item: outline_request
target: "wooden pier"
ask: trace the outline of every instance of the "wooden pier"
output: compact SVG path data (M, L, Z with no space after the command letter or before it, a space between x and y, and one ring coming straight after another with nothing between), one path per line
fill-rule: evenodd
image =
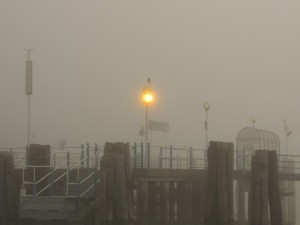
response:
M138 150L135 146L131 147L127 144L119 143L108 143L100 164L100 155L97 159L96 153L100 151L95 146L95 153L81 150L79 163L74 163L71 154L65 152L66 156L65 167L57 166L51 167L51 160L44 160L42 164L36 161L30 161L32 165L24 169L20 168L15 168L16 183L23 184L23 190L27 189L26 194L21 194L21 208L20 215L27 219L35 219L41 224L60 220L60 224L69 224L74 223L87 225L120 223L127 224L133 220L137 220L139 225L145 224L187 224L196 225L233 224L244 225L249 224L248 198L253 182L250 168L236 166L232 143L211 143L211 148L208 153L208 164L197 165L197 160L203 162L205 160L195 158L196 153L191 149L186 149L186 155L182 157L174 151L180 151L173 147L164 150L160 148L156 158L143 155L142 148ZM268 190L268 198L277 197L281 199L283 224L295 224L287 221L295 221L295 209L293 199L295 195L294 183L300 180L300 173L291 169L279 169L277 175L270 175L277 178L269 182L280 182L278 190ZM272 215L277 215L278 201L272 201ZM294 166L285 158L283 162L277 162L281 165ZM275 162L267 167L270 171L278 167ZM54 165L58 165L58 159L54 159ZM47 155L50 149L44 147ZM33 220L29 220L31 225L35 224ZM91 155L95 155L95 160L91 159ZM52 207L50 211L46 211L47 207ZM280 191L280 197L276 191ZM89 159L82 156L89 156ZM43 222L43 218L48 220Z

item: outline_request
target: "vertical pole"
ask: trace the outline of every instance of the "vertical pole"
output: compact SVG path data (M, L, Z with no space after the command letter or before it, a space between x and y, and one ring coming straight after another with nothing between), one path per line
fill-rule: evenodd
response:
M56 167L56 152L54 152L53 156L54 154L53 164L54 170Z
M148 107L146 103L145 110L146 110L145 113L146 113L145 116L146 114L145 129L145 149L147 154L147 150L148 136Z
M96 143L95 145L95 166L94 170L95 168L94 174L95 172L94 177L94 195L95 199L97 195L97 164L98 166L97 160L98 162L97 157L97 150L98 148Z
M70 158L70 154L68 150L67 155L67 170L66 185L66 197L68 197L68 192L69 178L69 172Z
M86 158L87 162L86 161L87 165L88 169L89 167L89 156L90 154L89 149L90 151L89 147L89 143L87 143L87 160Z
M190 169L193 169L193 152L192 147L190 147L189 152L189 163Z
M143 151L143 143L141 143L141 168L143 168L143 160L144 156Z
M175 183L174 181L170 181L169 184L169 220L170 224L174 224L176 220L175 215L175 208L176 194Z
M138 221L142 223L140 224L147 224L148 206L148 182L146 181L140 181L139 183L138 181L137 192L137 213Z
M30 95L28 95L28 124L27 139L27 144L29 147L30 143Z
M95 166L97 169L98 161L98 148L97 144L95 144L95 148L94 152L95 158Z
M137 145L138 144L134 143L134 168L137 168L137 158L136 160L137 156Z
M76 208L77 213L78 212L80 208L80 181L79 166L77 169L77 191L76 189L77 193Z
M169 214L169 183L164 181L161 181L160 184L160 218L161 224L168 224Z
M243 147L243 157L242 155L243 159L242 158L243 161L243 171L245 171L245 149Z
M30 95L32 95L32 62L30 58L30 54L33 49L25 49L27 52L28 58L26 62L26 94L28 97L28 122L27 139L27 144L29 147L30 143Z
M173 154L172 145L170 145L170 169L172 169L172 156Z
M51 179L50 177L51 181L51 191L50 189L51 193L52 197L54 194L54 173L53 175L54 171L54 169L52 166L51 171Z
M204 166L206 169L207 165L208 157L207 159L208 151L208 110L205 110L206 112L205 128L206 132L206 148L205 153L204 164L205 164Z
M81 167L84 167L84 146L82 143L81 148Z
M36 166L34 166L33 169L33 184L34 182L33 187L33 196L36 196Z
M278 166L278 160L277 156L276 151L269 151L268 154L268 185L269 203L269 207L271 224L274 225L282 225L283 223L282 208L281 204L280 191L279 183Z
M150 167L150 143L147 143L147 157L148 163L147 161L148 167L149 169Z
M205 109L206 113L206 119L205 123L206 135L206 153L207 155L208 143L208 111L206 110Z
M162 147L160 147L160 168L162 168L162 160L163 156Z

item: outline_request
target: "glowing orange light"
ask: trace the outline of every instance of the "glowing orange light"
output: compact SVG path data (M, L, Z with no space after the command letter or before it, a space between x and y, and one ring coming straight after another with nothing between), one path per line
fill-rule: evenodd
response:
M147 105L153 102L154 98L153 94L149 87L145 88L143 92L142 99L143 103Z

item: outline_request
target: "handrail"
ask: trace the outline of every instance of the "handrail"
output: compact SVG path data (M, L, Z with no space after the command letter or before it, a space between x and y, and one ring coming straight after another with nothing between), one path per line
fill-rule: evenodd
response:
M90 186L87 190L80 194L80 198L81 197L84 195L96 185L94 184ZM98 184L100 181L100 179L98 179L97 182Z
M79 183L81 185L82 184L87 180L93 175L97 172L95 171L94 171L84 179ZM98 170L97 171L98 173Z
M54 183L55 183L60 179L66 175L72 170L76 167L71 167L70 169L65 172L51 183L46 186L36 194L36 196L38 195L44 191L48 188ZM37 182L34 184L38 184L38 182L40 182L55 171L55 170L59 168L58 166L56 169L52 171ZM81 163L81 161L77 162L80 163ZM67 164L69 163L67 162L66 162ZM69 167L68 165L67 167Z

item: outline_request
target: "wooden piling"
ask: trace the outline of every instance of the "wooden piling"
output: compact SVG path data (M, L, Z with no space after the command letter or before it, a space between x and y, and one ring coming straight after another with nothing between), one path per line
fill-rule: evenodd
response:
M114 205L114 220L116 221L125 222L123 221L128 221L129 217L128 203L126 186L125 175L125 170L124 163L125 159L124 155L125 147L122 143L116 143L114 147L114 180L114 188L115 192Z
M204 225L205 205L205 194L206 196L205 189L205 181L206 180L202 179L199 181L193 181L192 184L192 193L191 204L192 210L191 208L192 214L191 216L192 220L191 224L196 225Z
M233 224L233 179L232 175L233 165L233 144L229 143L221 142L211 142L208 151L208 162L207 179L206 198L206 202L205 225L222 225Z
M134 218L133 211L133 187L132 174L131 159L130 152L130 148L129 143L126 143L124 146L124 166L125 176L126 188L126 192L128 208L128 215L130 220L132 220Z
M109 142L105 143L104 154L100 162L100 175L101 179L98 190L98 196L99 202L97 206L98 208L98 219L101 223L105 224L107 223L111 223L113 219L113 206L115 196L114 183L114 170L113 147L113 143L107 143Z
M10 153L6 152L0 152L0 224L7 225L11 224L15 221L17 220L18 214L18 201L19 203L18 195L18 191L19 191L16 186L15 180L15 176L13 162L13 157Z
M38 181L50 172L50 145L30 144L30 146L28 152L28 158L27 163L29 166L26 170L26 174L25 174L27 181L34 183ZM26 188L26 193L29 195L34 195L44 188L50 182L50 178L48 177L36 185L32 184L33 185L27 185ZM50 189L48 188L40 194L41 196L45 195L49 195L50 191ZM31 167L35 165L35 168ZM43 166L49 166L48 168ZM38 167L41 166L43 167Z
M248 219L249 225L254 225L254 199L255 181L255 169L254 171L255 156L252 156L251 159L251 163L250 180L250 188L248 196Z
M167 224L169 219L169 190L168 192L169 187L169 183L167 182L160 182L160 218L161 224Z
M171 224L175 223L176 219L175 215L176 215L175 207L176 201L176 192L175 183L174 181L170 181L169 184L169 218L170 224Z
M122 143L105 143L104 155L100 162L101 167L100 172L101 179L98 190L98 205L97 216L100 223L107 224L115 223L120 224L127 224L132 214L132 202L128 203L132 200L132 184L130 163L129 150L129 145Z
M269 151L268 160L268 182L269 180L268 187L269 198L270 214L270 219L271 225L283 225L282 211L281 206L280 192L279 187L278 166L278 161L276 153L276 151Z
M245 186L245 180L243 179L237 181L236 191L237 195L236 204L237 213L238 219L237 217L238 224L242 225L245 224Z
M256 150L253 159L252 163L251 188L251 192L249 204L249 220L251 225L269 225L268 211L269 197L268 199L269 194L268 187L268 159L269 153L268 155L268 150Z
M182 182L178 182L178 214L177 212L178 218L178 223L181 224L190 224L192 221L192 209L191 204L192 206L191 187L191 182L189 181L180 181Z
M233 143L227 143L227 151L225 152L226 156L225 160L227 171L227 178L226 182L227 188L227 224L230 225L234 225L234 221L233 198L233 170L234 164L233 160L234 156L234 147Z
M160 217L160 182L155 181L152 181L148 182L148 211L149 217L148 217L150 225L151 224L155 224L159 223Z
M147 223L148 207L148 182L144 181L140 181L139 183L138 181L137 192L137 218L140 224L145 224Z

